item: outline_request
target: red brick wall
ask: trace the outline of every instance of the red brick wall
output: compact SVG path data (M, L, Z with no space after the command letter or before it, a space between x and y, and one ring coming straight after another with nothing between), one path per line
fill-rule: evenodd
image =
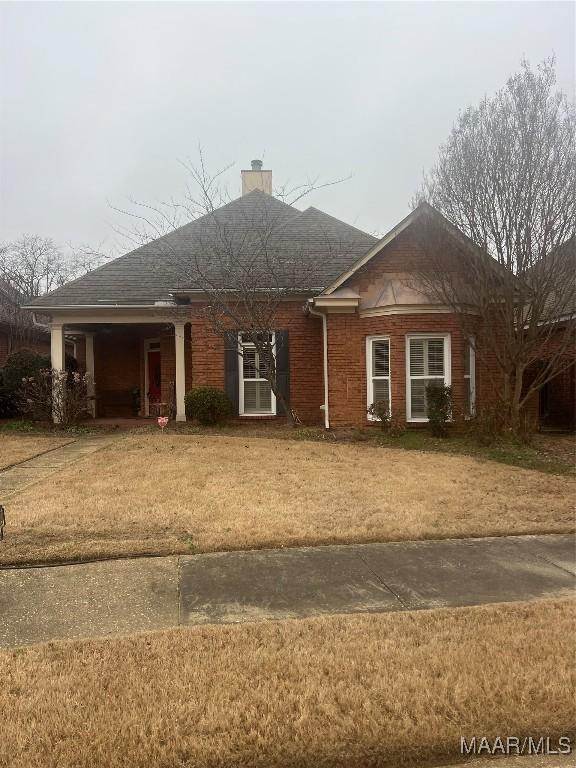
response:
M544 421L545 425L555 427L567 429L576 429L576 364L573 363L571 366L562 372L548 383L548 414Z
M164 326L143 325L139 326L114 326L109 333L97 332L94 339L95 379L97 402L97 415L102 417L111 416L132 416L132 404L131 391L135 386L140 388L142 413L144 413L145 389L145 339L160 338L161 350L162 380L162 400L169 404L175 376L175 356L173 330Z
M140 363L140 333L138 329L127 326L112 329L110 333L97 332L94 339L94 361L95 367L94 376L96 392L96 415L101 417L112 416L131 416L132 412L130 391L133 387L141 386Z
M367 400L366 337L378 335L390 336L390 362L392 399L391 408L393 416L402 420L406 419L406 334L451 333L451 373L455 408L462 411L464 404L464 351L463 336L456 317L450 314L424 314L396 315L366 318L361 318L356 315L332 314L328 318L329 407L331 426L362 425L368 423L366 412Z
M3 367L8 356L14 352L21 350L29 350L44 355L50 355L50 335L43 335L23 341L15 340L8 327L2 326L0 329L0 368Z
M362 294L372 284L380 281L383 273L395 273L412 272L421 269L425 255L414 236L408 228L399 235L379 253L350 277L342 286L353 288Z
M324 400L323 386L322 333L322 319L304 315L303 300L283 303L277 314L276 329L288 331L291 405L305 423L320 423L323 417L320 408ZM192 386L202 386L207 385L224 389L224 340L211 332L206 320L202 316L200 307L195 306L192 312L191 332L192 374Z

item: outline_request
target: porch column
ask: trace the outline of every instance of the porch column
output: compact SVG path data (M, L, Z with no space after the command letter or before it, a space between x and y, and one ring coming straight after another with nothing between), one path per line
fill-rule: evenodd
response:
M51 324L51 366L55 371L65 371L65 349L64 326L61 324ZM57 424L60 420L60 415L61 410L59 401L65 396L59 383L55 382L52 395L53 407L53 421Z
M86 372L88 376L87 385L88 407L89 412L90 412L94 418L96 415L95 389L94 374L94 333L85 333Z
M186 421L185 402L185 322L174 322L175 336L175 369L176 367L175 379L176 421Z

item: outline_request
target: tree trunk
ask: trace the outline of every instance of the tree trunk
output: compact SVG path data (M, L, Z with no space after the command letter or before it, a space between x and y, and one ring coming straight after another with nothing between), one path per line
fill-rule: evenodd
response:
M278 402L280 402L284 410L286 417L288 425L292 427L295 427L299 421L290 404L283 395L282 393L275 391L275 388L273 388L274 394Z
M520 431L521 421L521 410L520 406L523 384L524 366L517 364L514 373L514 385L511 393L510 406L510 424L511 430L514 436L518 436Z

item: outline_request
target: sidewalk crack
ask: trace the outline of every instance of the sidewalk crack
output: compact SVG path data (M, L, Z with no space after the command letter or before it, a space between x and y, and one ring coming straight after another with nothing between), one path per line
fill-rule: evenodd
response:
M368 563L364 558L361 553L362 552L357 551L357 555L362 562L366 567L373 575L390 593L399 603L403 609L407 610L411 610L408 604L403 601L399 594L396 593L384 580Z

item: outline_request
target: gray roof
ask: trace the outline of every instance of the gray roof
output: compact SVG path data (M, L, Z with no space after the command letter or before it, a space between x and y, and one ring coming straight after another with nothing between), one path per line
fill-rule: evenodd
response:
M301 290L324 288L349 267L376 242L376 238L311 207L302 212L259 190L255 190L211 213L144 245L33 301L30 305L47 308L60 306L153 304L168 298L171 293L198 291L209 285L215 288L235 288L239 283L258 288L277 287Z

